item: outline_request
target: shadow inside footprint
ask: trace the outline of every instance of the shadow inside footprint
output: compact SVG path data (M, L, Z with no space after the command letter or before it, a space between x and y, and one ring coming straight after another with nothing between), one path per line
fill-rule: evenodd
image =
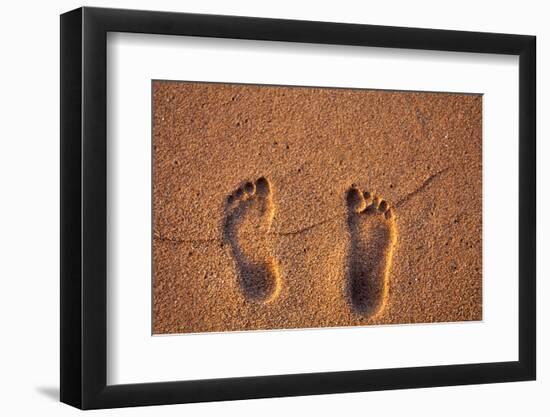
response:
M347 208L347 219L350 241L347 268L347 291L350 302L354 310L358 313L373 317L383 309L388 295L388 282L391 265L393 249L396 242L395 217L394 209L390 207L388 203L367 192L363 193L353 185L348 191L346 196Z
M271 254L271 247L268 234L274 215L274 208L272 200L271 186L266 178L261 177L254 183L248 182L238 189L228 197L224 215L223 232L224 240L230 245L237 268L240 287L247 298L252 301L270 301L276 296L279 286L279 276L277 263Z

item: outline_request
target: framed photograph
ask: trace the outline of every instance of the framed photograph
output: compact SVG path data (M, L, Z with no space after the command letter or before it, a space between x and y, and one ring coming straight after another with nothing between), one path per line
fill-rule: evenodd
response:
M82 8L61 15L61 401L85 409L533 380L536 374L535 257L536 242L535 37L531 36L211 15L89 8Z

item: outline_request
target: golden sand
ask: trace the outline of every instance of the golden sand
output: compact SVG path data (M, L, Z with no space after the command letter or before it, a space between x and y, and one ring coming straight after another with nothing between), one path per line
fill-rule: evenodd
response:
M299 328L478 320L482 319L482 166L482 99L480 95L244 85L155 81L153 85L153 330L155 334L258 329Z

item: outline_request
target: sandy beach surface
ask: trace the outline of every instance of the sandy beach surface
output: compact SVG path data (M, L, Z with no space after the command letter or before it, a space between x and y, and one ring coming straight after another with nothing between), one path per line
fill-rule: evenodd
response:
M462 321L482 320L482 95L183 82L153 81L153 330L154 334Z

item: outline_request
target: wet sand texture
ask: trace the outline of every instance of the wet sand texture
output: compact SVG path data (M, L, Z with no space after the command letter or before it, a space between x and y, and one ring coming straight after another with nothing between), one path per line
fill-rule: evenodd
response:
M153 333L157 334L467 321L482 320L482 95L182 82L153 81Z

